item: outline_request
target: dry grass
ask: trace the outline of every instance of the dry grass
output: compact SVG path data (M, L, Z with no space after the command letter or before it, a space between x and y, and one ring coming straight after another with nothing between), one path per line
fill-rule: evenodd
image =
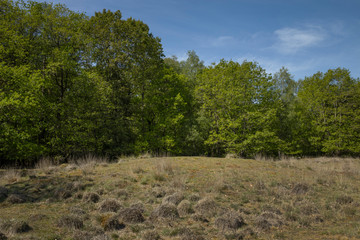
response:
M295 159L284 157L279 161L250 160L231 157L225 159L197 157L147 158L127 158L117 163L109 163L104 159L91 156L58 166L53 166L45 162L39 165L40 169L35 169L24 174L18 170L4 170L0 182L0 219L7 221L28 222L32 229L24 233L6 232L11 228L6 225L0 231L12 239L90 239L94 237L101 239L357 239L360 233L360 163L359 159L344 158L321 158Z
M52 159L48 158L44 158L40 159L35 165L36 170L37 169L41 169L45 170L47 169L54 168L55 166L55 164L54 164Z
M9 184L18 182L22 178L20 170L16 169L5 169L0 176L1 180L2 180L6 183Z

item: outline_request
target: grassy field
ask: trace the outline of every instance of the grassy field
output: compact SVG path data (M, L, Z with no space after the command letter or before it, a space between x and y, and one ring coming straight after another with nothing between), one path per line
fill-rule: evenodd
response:
M224 158L186 157L156 158L124 158L115 163L107 163L104 159L88 158L54 167L45 160L34 169L22 170L0 170L0 239L143 239L147 240L168 239L198 240L203 239L360 239L360 160L336 158L290 159L279 161L272 161Z

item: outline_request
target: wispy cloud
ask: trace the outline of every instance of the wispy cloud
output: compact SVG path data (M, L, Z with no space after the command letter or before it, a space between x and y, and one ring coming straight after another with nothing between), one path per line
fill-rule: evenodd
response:
M309 47L315 46L324 41L326 37L326 32L320 27L310 27L303 29L289 28L285 28L279 29L274 32L277 38L277 42L274 46L278 51L284 54L293 54L299 51Z
M228 46L233 44L237 42L237 41L234 37L230 36L221 36L210 40L210 45L213 47L219 47Z

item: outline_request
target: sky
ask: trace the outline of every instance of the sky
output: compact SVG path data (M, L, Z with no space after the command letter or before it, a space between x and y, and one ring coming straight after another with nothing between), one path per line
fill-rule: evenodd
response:
M94 12L109 9L113 11L120 10L124 19L131 17L145 22L154 36L160 37L166 57L177 56L179 60L185 60L187 51L193 49L205 64L217 63L221 59L237 61L241 63L245 60L258 62L268 73L275 73L283 66L289 69L295 80L302 79L306 76L310 76L319 71L325 72L329 69L340 67L349 69L354 78L360 78L360 0L190 0L62 0L47 0L47 2L62 3L72 10L86 13L90 17Z

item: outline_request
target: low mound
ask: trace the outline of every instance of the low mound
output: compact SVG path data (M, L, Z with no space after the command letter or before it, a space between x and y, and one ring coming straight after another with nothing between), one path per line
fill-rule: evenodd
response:
M140 223L145 221L144 217L143 217L141 209L137 208L125 208L120 211L118 215L125 223Z
M58 224L59 227L63 227L71 229L80 229L84 227L83 222L79 217L72 215L67 215L69 216L64 216L59 219Z
M203 198L205 199L201 199L194 207L195 211L205 216L206 217L212 217L216 215L218 208L218 206L216 202L212 199L208 198Z
M239 229L240 228L245 225L244 219L240 216L240 214L234 211L229 211L216 219L215 222L215 226L222 231L235 230Z
M167 204L163 204L158 207L153 211L151 215L151 219L161 218L174 219L179 218L179 214L175 205L173 204L169 204L169 203Z
M120 209L122 208L120 202L115 199L105 199L105 200L100 203L99 202L98 209L101 212L116 212Z
M100 198L100 196L96 193L90 192L85 194L84 193L83 200L83 201L87 202L91 202L95 203L99 202Z
M183 193L179 192L177 192L173 194L165 197L162 202L163 204L170 203L176 205L178 205L184 198L184 197Z

